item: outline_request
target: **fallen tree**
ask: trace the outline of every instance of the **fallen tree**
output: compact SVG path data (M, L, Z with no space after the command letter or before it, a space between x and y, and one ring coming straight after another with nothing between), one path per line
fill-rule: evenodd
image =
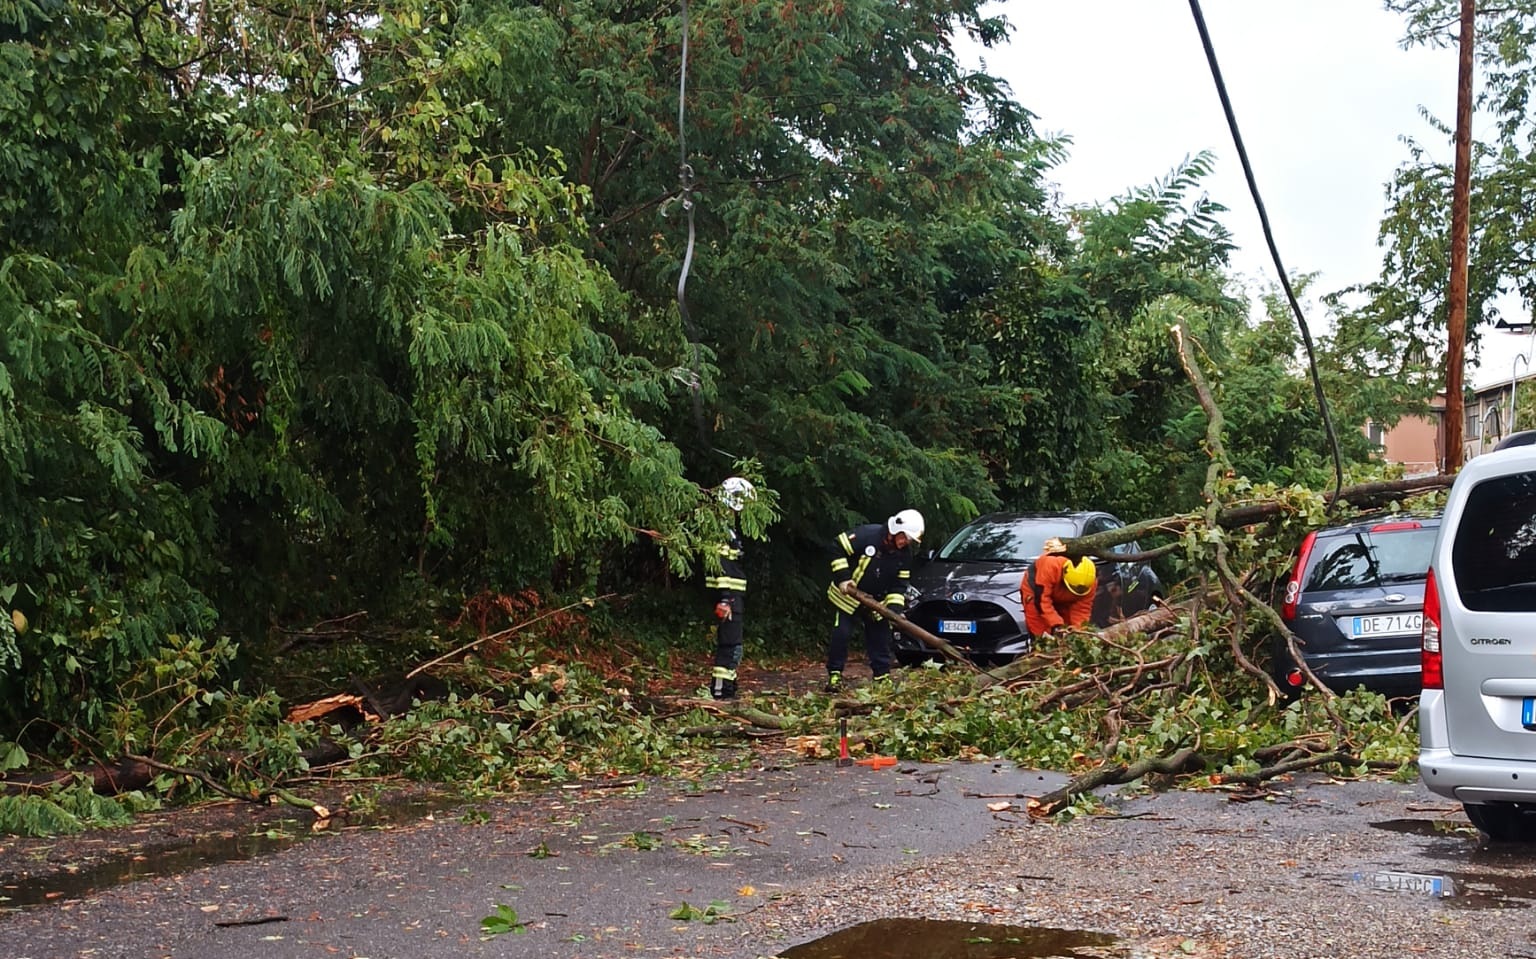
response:
M1271 675L1249 650L1285 626L1256 591L1264 543L1281 529L1294 536L1333 507L1358 507L1443 488L1448 477L1364 484L1327 495L1296 489L1256 491L1237 483L1221 445L1220 413L1176 330L1175 337L1209 419L1206 447L1210 454L1204 508L1066 542L1068 553L1125 561L1116 545L1169 538L1141 556L1179 554L1194 574L1170 601L1102 629L1073 631L1001 669L983 670L953 646L860 591L851 594L862 607L936 652L943 668L904 670L890 689L844 691L837 700L765 692L743 701L717 703L636 691L638 660L614 664L606 674L586 668L601 650L546 650L534 657L503 642L533 623L593 602L584 600L454 645L408 672L409 683L393 689L357 682L287 713L292 725L337 727L269 772L253 778L244 755L204 744L203 733L173 749L130 751L76 771L5 775L0 790L36 792L85 779L102 794L143 787L160 777L178 778L212 794L307 804L291 787L316 767L475 784L484 790L523 779L676 771L675 759L707 737L778 741L804 756L828 756L837 718L850 720L850 747L915 758L1002 756L1038 768L1079 770L1066 786L1036 798L1031 814L1055 815L1099 787L1153 776L1156 782L1255 786L1304 770L1331 767L1348 772L1395 770L1414 756L1400 717L1378 703L1352 698L1343 706L1322 686L1282 717ZM450 675L461 696L416 708L428 696L410 683L434 682ZM207 699L190 685L170 696L170 712ZM233 712L228 740L252 733Z
M73 768L27 773L13 771L0 777L0 795L43 795L84 781L96 795L113 796L149 788L157 776L165 774L197 782L212 793L245 802L264 805L275 801L314 811L319 818L329 818L329 809L290 790L281 779L269 779L251 771L251 755L225 750L203 753L195 763L168 763L148 755L129 753ZM447 697L448 687L434 677L413 675L391 683L373 683L354 678L348 684L357 692L337 694L291 707L285 716L288 723L320 721L347 734L346 740L325 736L298 754L298 767L311 771L347 761L354 756L354 747L371 740L380 722L405 713L418 701Z
M1295 638L1268 602L1254 591L1256 561L1266 540L1285 528L1296 534L1339 510L1377 508L1449 486L1451 476L1376 481L1321 494L1305 489L1254 490L1241 483L1224 451L1222 415L1180 329L1170 333L1207 418L1206 449L1209 455L1202 509L1065 541L1067 554L1120 562L1180 553L1197 575L1176 600L1104 628L1073 631L999 669L981 670L951 645L928 634L865 594L853 593L860 604L941 655L946 668L959 666L972 681L927 685L911 698L899 686L888 703L878 697L833 705L842 714L856 716L872 748L897 751L904 741L921 748L980 749L981 729L994 733L1015 714L1034 718L993 737L1022 762L1052 768L1090 768L1029 804L1032 816L1052 816L1099 787L1129 783L1150 776L1160 781L1254 786L1310 769L1329 767L1350 773L1396 771L1413 758L1411 738L1389 706L1351 700L1347 712L1299 657ZM1284 636L1291 655L1314 689L1300 709L1323 725L1302 742L1277 707L1281 700L1270 671L1247 647L1257 639L1263 655L1269 635ZM1122 544L1169 539L1135 556L1114 550ZM970 735L969 742L947 742L940 731L950 723ZM1211 729L1201 720L1213 717L1246 734ZM1049 730L1044 743L1027 741L1038 727ZM801 725L778 718L777 727L793 731ZM988 705L1004 696L1006 714ZM1289 547L1269 555L1289 557Z
M1029 800L1025 807L1032 818L1045 818L1055 814L1079 796L1102 786L1131 783L1152 774L1175 776L1204 768L1207 762L1192 748L1183 748L1166 757L1156 756L1148 757L1131 764L1106 764L1074 779L1065 786Z
M1179 514L1128 524L1120 528L1065 540L1066 553L1074 558L1086 556L1120 562L1149 561L1166 556L1180 549L1183 543L1175 542L1132 553L1114 551L1114 547L1127 543L1165 536L1179 537L1207 526L1223 530L1237 530L1302 513L1308 505L1305 501L1315 497L1328 510L1345 507L1357 510L1368 510L1387 506L1417 495L1448 489L1455 478L1451 474L1434 475L1364 483L1321 494L1293 488L1278 491L1284 498L1263 500L1218 509L1213 517L1203 511Z

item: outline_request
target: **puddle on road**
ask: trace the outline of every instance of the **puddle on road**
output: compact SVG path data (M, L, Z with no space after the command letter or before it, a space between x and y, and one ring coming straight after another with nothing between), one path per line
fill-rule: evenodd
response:
M915 919L884 919L861 924L778 953L779 959L1046 959L1050 957L1095 957L1124 955L1121 951L1109 949L1117 940L1111 935L1053 928Z
M101 862L70 872L54 873L0 885L0 909L13 910L50 902L84 898L112 887L144 879L176 875L221 862L242 861L280 850L308 838L296 821L285 821L282 829L245 835L221 834L182 844L125 855L115 855Z
M1354 882L1366 882L1379 891L1396 894L1421 895L1440 900L1445 907L1460 909L1524 908L1536 903L1536 876L1526 875L1531 863L1529 851L1512 846L1489 845L1477 839L1477 830L1464 820L1404 818L1369 823L1372 828L1430 839L1451 841L1427 845L1420 850L1428 859L1457 867L1438 873L1398 872L1388 865L1376 872L1359 872L1350 877Z
M1456 896L1446 901L1446 905L1465 909L1522 908L1531 906L1536 900L1536 877L1465 873L1447 874L1456 884Z
M338 833L377 828L412 821L449 807L453 800L429 798L382 806L362 819L354 819L344 825L313 833L308 822L291 819L265 822L260 830L240 835L227 831L185 842L147 848L141 851L124 850L72 872L57 872L0 884L0 912L88 897L119 885L152 878L175 876L219 863L243 861L274 853L301 842Z
M1420 836L1430 838L1440 838L1456 836L1464 837L1475 830L1467 821L1416 819L1408 818L1381 821L1369 823L1371 828L1403 834Z

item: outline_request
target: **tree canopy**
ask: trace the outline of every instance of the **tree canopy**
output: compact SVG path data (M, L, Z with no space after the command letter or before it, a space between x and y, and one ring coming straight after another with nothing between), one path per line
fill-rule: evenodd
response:
M1103 506L1137 519L1198 490L1205 461L1193 392L1178 378L1165 327L1184 321L1212 354L1238 358L1255 478L1307 480L1315 425L1289 421L1294 344L1278 322L1253 329L1222 271L1232 242L1201 186L1212 160L1196 155L1162 181L1098 207L1063 208L1047 181L1066 144L1037 134L1013 90L956 55L956 35L1000 43L1011 27L977 0L704 0L689 5L685 71L682 9L620 1L326 3L306 12L227 2L126 8L99 0L0 0L0 529L0 692L0 733L46 740L72 724L99 727L146 664L202 661L189 651L257 641L272 626L360 609L408 610L426 594L532 589L551 596L658 587L695 569L730 519L712 491L730 473L747 474L764 494L742 516L748 535L772 537L756 554L786 608L813 598L820 567L804 559L850 524L916 506L939 533L991 507Z
M1536 299L1532 268L1536 227L1529 198L1536 171L1536 130L1528 110L1536 36L1536 4L1519 0L1478 11L1474 22L1476 83L1474 109L1479 119L1472 150L1467 320L1468 341L1475 343L1481 330L1498 321L1514 324L1529 323L1529 315L1503 316L1512 298L1527 315ZM1377 369L1417 383L1444 384L1439 359L1447 324L1452 168L1431 145L1409 138L1411 154L1387 186L1387 205L1379 234L1384 253L1380 279L1363 287L1364 298L1343 313L1342 334L1360 356L1370 356ZM1405 43L1455 48L1459 39L1460 4L1451 0L1387 0L1385 6L1406 19ZM1454 132L1444 118L1426 117L1448 144Z

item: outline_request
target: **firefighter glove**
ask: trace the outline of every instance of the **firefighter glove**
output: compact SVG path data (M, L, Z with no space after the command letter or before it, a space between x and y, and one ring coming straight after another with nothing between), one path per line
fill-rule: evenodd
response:
M732 618L732 610L730 604L723 600L716 604L714 611L716 618L723 620L728 620Z

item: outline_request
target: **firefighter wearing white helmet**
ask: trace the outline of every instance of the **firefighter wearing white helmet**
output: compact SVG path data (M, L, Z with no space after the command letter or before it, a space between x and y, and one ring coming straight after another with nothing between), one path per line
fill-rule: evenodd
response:
M747 586L743 542L737 520L741 511L756 495L755 488L751 482L739 476L732 476L723 481L718 492L719 500L735 514L726 542L718 546L720 573L706 575L705 584L715 595L714 615L718 622L710 692L712 699L734 699L737 693L738 670L742 659L744 628L744 602Z
M921 541L925 528L924 518L920 512L914 509L905 509L888 518L887 525L888 532L894 536L899 533L905 533L914 544Z
M744 508L745 504L756 497L755 486L748 480L738 476L732 476L722 482L719 492L719 497L723 504L732 510L738 513Z
M849 643L856 624L862 624L865 648L872 674L877 680L888 675L893 665L890 623L862 608L850 592L856 589L869 594L897 613L904 609L913 549L920 541L926 527L921 512L907 508L889 517L886 522L861 525L839 535L831 564L831 578L826 595L836 610L827 650L827 692L838 690L846 664Z

